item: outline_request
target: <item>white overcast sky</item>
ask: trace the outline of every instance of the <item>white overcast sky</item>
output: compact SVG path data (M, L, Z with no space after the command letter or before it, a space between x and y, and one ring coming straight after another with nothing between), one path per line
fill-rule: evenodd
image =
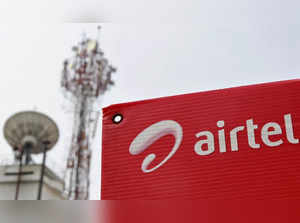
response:
M116 84L105 96L102 102L104 106L117 103L192 92L272 81L298 78L300 73L300 2L288 0L242 0L236 1L232 0L222 1L218 0L152 1L124 1L120 0L100 1L69 1L10 1L0 6L0 18L5 18L0 27L0 73L1 77L0 86L0 128L3 128L4 121L15 112L33 109L48 114L58 123L61 133L60 141L49 156L49 164L58 170L64 167L64 160L67 152L72 121L71 116L63 107L69 108L61 93L59 85L63 59L71 55L71 46L79 41L83 30L92 37L96 35L97 23L66 23L70 22L102 22L101 46L110 62L119 69L114 76ZM91 199L98 199L100 188L100 164L101 134L99 130L93 149ZM9 148L1 134L0 141L1 153L8 154Z

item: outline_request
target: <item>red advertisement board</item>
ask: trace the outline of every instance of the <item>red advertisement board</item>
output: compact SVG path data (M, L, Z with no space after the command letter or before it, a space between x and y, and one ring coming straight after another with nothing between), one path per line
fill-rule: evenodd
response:
M109 106L103 110L103 140L102 163L102 199L114 200L125 199L160 199L177 198L200 199L261 199L300 198L300 104L297 100L300 96L300 80L292 80L263 84L225 89L168 97Z

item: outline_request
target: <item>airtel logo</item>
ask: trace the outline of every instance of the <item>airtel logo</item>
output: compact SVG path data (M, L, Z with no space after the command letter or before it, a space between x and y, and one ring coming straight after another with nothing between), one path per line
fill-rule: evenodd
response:
M129 151L131 155L137 155L143 152L156 141L167 135L173 135L175 138L175 142L169 154L156 166L150 169L148 167L152 161L156 158L156 154L151 154L145 157L144 161L142 162L141 169L144 173L149 173L154 171L163 165L173 156L180 147L183 137L183 130L181 126L178 122L171 120L164 120L150 126L141 132L133 141L130 146ZM225 128L225 121L221 120L222 121L217 121L218 133L214 134L210 131L202 131L194 135L197 138L202 138L194 145L194 151L197 155L204 156L209 155L215 152L216 143L215 142L215 135L218 139L219 152L223 153L227 152L228 148L226 148L226 140L224 126ZM256 142L255 133L259 126L254 123L253 119L247 119L245 125L246 126L238 126L232 129L229 134L230 136L230 144L231 146L230 151L239 151L238 144L238 132L247 131L248 141L249 147L252 149L260 149L261 145ZM266 146L275 147L282 145L284 142L283 137L275 141L271 140L270 136L279 135L284 135L281 126L275 122L269 122L261 127L260 134L262 141ZM299 139L294 138L293 124L291 114L285 114L283 117L287 142L291 144L299 144ZM204 150L204 145L206 145Z
M147 169L151 162L156 158L156 154L151 154L146 157L143 162L141 168L143 172L148 173L153 171L159 168L171 158L176 152L179 148L182 141L183 135L183 131L181 126L177 122L170 120L165 120L154 124L147 128L138 135L133 141L130 146L129 151L131 155L137 155L141 153L147 149L151 145L156 141L162 137L168 135L173 135L175 138L175 143L171 151L165 159L159 164L151 169Z

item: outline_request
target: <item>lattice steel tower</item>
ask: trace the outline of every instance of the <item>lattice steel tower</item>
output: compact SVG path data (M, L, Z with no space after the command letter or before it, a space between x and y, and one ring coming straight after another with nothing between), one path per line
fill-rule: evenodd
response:
M67 166L65 176L65 187L64 194L71 200L87 200L89 197L89 175L91 155L91 147L93 138L95 134L98 117L95 117L100 113L93 112L93 107L98 98L105 93L105 92L110 86L114 84L111 78L112 73L117 70L108 63L108 62L99 46L98 37L97 40L87 38L84 34L80 43L72 48L74 56L64 61L61 85L64 91L65 97L71 100L74 106L74 118L72 138L69 154L67 161ZM98 36L99 38L100 27L98 27Z

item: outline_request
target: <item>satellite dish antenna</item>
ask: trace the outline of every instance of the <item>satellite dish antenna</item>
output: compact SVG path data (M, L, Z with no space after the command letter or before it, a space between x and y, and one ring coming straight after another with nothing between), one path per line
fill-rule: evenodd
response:
M57 126L55 122L50 118L48 116L38 112L32 111L28 111L24 112L21 112L14 115L7 120L4 126L4 136L7 141L12 148L15 153L15 160L19 162L19 176L16 193L16 201L18 198L18 194L20 181L20 177L22 172L22 165L28 165L32 160L31 155L39 154L43 154L43 160L40 183L38 196L38 200L40 200L41 196L45 167L46 157L46 153L54 147L58 140L59 136L59 131Z
M25 112L21 112L14 115L7 120L4 126L4 136L7 141L15 152L17 150L21 151L25 150L30 154L39 154L44 152L44 146L46 142L48 151L53 148L57 142L59 137L59 132L58 128L56 124L52 119L45 115L41 113L33 111L27 111Z

